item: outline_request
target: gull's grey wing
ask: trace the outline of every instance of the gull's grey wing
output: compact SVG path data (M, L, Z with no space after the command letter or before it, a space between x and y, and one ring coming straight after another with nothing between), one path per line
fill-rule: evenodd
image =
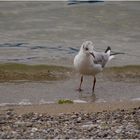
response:
M94 62L96 64L100 64L103 68L105 66L108 60L108 54L107 54L103 52L94 52L95 57Z

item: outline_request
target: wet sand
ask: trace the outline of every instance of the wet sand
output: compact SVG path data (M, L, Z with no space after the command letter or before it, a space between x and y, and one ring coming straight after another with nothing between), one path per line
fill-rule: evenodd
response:
M106 81L106 82L98 80L96 87L94 96L93 97L91 92L92 82L92 78L85 78L85 80L83 86L84 91L80 93L76 91L76 89L79 84L79 77L76 78L78 79L72 79L63 81L51 82L40 82L12 83L0 83L0 94L1 96L0 101L1 105L16 104L22 105L33 104L40 104L52 102L55 103L60 99L81 100L87 102L107 102L112 101L135 100L139 99L139 94L140 88L139 83L130 83L116 82Z
M40 105L36 105L18 106L10 106L0 107L0 113L4 112L8 110L13 110L18 114L24 114L32 112L37 113L45 113L51 115L57 115L61 113L65 113L80 112L88 113L95 112L101 112L106 110L107 111L111 111L119 109L129 110L130 109L140 107L140 101L127 101L119 102L115 101L117 102L100 103L83 103L65 104L61 105L59 104L52 104Z

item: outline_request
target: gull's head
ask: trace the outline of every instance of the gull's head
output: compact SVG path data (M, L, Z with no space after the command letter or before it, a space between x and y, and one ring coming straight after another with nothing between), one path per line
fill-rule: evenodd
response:
M88 56L90 56L90 55L94 57L95 58L93 51L94 50L94 46L92 42L90 41L86 41L82 43L84 44L81 45L80 53L81 52L85 54Z

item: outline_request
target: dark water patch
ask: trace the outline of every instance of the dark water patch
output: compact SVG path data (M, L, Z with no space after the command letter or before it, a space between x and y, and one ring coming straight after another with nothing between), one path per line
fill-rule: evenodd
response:
M10 61L14 61L19 62L17 61L22 61L23 59L18 58L15 58L11 59L5 59L10 62Z
M78 52L80 50L73 47L69 47L69 51L68 54L74 54Z
M67 51L67 48L65 48L61 46L58 46L54 47L47 47L47 49L57 51Z
M77 52L79 51L80 50L72 47L69 47L70 50L76 52Z
M37 59L39 57L34 56L32 57L28 57L25 59L29 60L33 59Z
M65 52L67 54L71 54L79 52L77 51L79 50L72 47L66 47L68 48L60 46L59 46L57 47L52 47L48 48L48 49L60 52Z
M55 53L60 52L58 53L65 52L66 54L70 54L77 53L79 50L73 47L57 46L44 46L38 45L40 46L32 46L31 48L32 50L41 49L45 49L52 52L57 52Z
M62 51L67 53L68 54L75 53L79 51L79 50L73 47L67 47L58 45L60 46L49 46L37 45L37 46L27 43L2 43L4 44L0 44L0 47L11 47L9 48L16 47L28 47L32 50L41 49L45 49L57 52L57 51L62 52Z
M54 51L63 52L65 52L66 54L70 54L77 53L79 50L73 47L68 47L59 46L55 47L48 47L46 48Z
M46 47L44 46L34 46L30 48L33 50L38 49L46 49Z
M97 0L89 0L85 1L73 0L69 0L68 3L68 5L80 4L83 3L81 4L88 3L94 3L103 2L105 1Z
M49 63L49 64L54 62L56 58L56 60L60 59L63 61L61 61L62 63L69 59L70 58L74 57L78 51L75 46L67 46L59 44L48 44L50 43L43 44L25 43L14 43L10 42L12 43L6 43L0 44L1 54L2 54L0 57L0 62L7 62L30 63Z
M39 57L33 57L35 56L31 57L21 58L15 58L7 59L7 61L24 61L28 60L37 59Z
M25 46L29 43L2 43L4 44L0 44L0 47L27 47Z
M18 58L20 57L16 58L17 57L13 58L5 58L5 61L10 62L26 62L27 60L31 60L39 58L35 56L30 56L32 57Z
M35 49L42 49L53 50L57 51L55 50L59 51L66 50L64 49L60 46L55 47L47 46L33 46L30 48L34 50Z

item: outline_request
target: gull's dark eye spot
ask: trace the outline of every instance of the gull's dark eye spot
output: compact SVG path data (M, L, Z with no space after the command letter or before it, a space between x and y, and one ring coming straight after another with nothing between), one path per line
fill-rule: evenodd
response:
M86 46L85 50L88 51L89 50Z

